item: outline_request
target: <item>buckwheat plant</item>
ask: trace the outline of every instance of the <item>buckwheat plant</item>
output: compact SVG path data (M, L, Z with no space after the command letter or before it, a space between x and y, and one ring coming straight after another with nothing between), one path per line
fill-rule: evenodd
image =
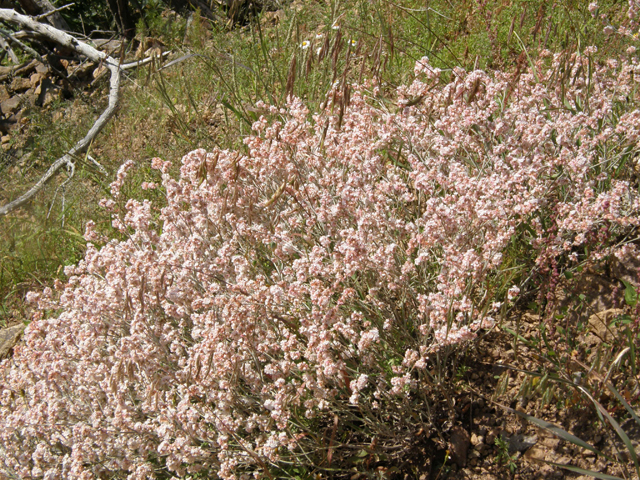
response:
M335 86L321 112L311 115L300 100L291 97L286 110L259 104L264 114L253 126L256 135L246 139L247 154L229 150L195 151L184 156L179 180L169 175L169 162L152 160L162 176L161 184L145 183L166 193L166 207L122 197L129 162L122 167L112 187L112 199L103 201L124 240L107 240L88 222L86 259L65 271L69 282L28 296L41 307L12 358L0 364L0 472L10 478L203 478L244 479L286 475L293 467L340 470L356 445L397 456L414 424L412 414L433 387L430 369L434 357L492 327L500 306L516 300L526 276L544 277L559 269L618 253L637 254L636 245L627 241L640 223L635 167L640 118L635 99L640 67L635 59L596 64L588 48L583 54L543 55L528 71L510 73L454 70L447 82L425 57L416 64L414 83L399 88L397 101L391 107L378 96L377 85Z

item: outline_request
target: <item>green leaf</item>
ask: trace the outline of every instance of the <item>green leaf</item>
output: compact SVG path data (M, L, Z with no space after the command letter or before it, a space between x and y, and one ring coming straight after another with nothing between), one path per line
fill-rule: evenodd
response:
M596 453L596 454L604 456L599 450L577 437L573 435L554 424L544 421L520 411L515 410L505 406L501 406L506 410L517 415L534 424L544 429L549 431L560 438L564 440Z
M627 281L622 280L625 285L625 301L627 305L631 307L635 307L638 301L638 293L635 287Z
M625 445L633 462L637 472L640 474L640 466L638 462L638 458L633 445L627 435L618 423L598 401L582 387L578 387L592 402L597 409L607 420L616 432Z
M518 339L526 343L526 344L530 343L527 339L517 333L511 329L503 326L502 329L507 332L514 336Z
M560 468L566 469L583 475L587 475L596 478L606 480L624 480L622 478L606 474L583 469L575 466L544 461L548 464Z
M628 403L611 383L607 382L606 386L622 404L639 426L640 424L640 419L632 408Z

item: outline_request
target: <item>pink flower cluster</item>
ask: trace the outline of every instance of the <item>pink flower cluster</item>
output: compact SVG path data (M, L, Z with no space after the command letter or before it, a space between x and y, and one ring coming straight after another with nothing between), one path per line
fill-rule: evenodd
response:
M87 245L85 260L67 269L68 283L29 297L53 315L34 318L13 358L0 364L0 473L13 478L79 479L125 477L135 479L202 474L231 480L278 467L280 461L303 461L324 448L313 444L318 426L344 409L366 411L410 399L435 351L473 338L480 328L490 328L502 301L516 301L520 282L533 271L543 275L571 257L575 262L619 252L616 242L628 229L640 225L637 179L627 172L637 150L640 120L633 98L640 72L636 63L598 65L585 56L543 57L535 69L519 75L455 69L448 84L424 57L416 66L416 81L399 89L398 109L377 101L376 86L355 87L342 116L331 104L312 117L299 99L291 99L286 110L266 106L244 153L229 150L195 151L183 157L180 180L170 177L168 163L154 159L163 183L145 185L166 191L167 204L162 208L131 198L122 212L114 201L105 202L126 240ZM119 171L112 193L119 196L129 164ZM100 241L93 224L88 224L87 241ZM344 101L336 89L333 102Z

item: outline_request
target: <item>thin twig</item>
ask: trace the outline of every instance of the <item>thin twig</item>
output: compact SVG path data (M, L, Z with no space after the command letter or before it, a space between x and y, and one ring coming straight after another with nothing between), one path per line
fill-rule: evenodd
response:
M139 67L147 64L153 61L157 57L153 55L140 60L119 65L121 70L126 70ZM172 52L170 51L161 53L161 57L169 56Z
M29 46L25 44L19 40L15 38L8 32L0 28L0 35L10 42L15 44L28 53L33 57L37 58L41 63L45 63L45 61L39 53Z
M66 196L65 196L67 184L71 181L74 176L75 172L75 165L72 161L67 164L67 170L69 174L67 179L61 184L57 187L46 218L49 219L52 210L58 193L58 189L62 191L62 200L61 204L62 220L61 227L64 228L65 218L65 204Z
M108 173L107 172L105 168L96 160L90 155L87 152L86 157L87 159L91 161L94 165L96 165L103 175L107 176Z
M17 56L11 47L4 38L0 38L0 47L5 51L3 52L8 53L11 59L12 63L17 64L19 63L19 60Z
M37 21L41 21L39 20L46 18L51 15L75 5L75 3L69 3L69 4L56 8L55 9L42 14L35 17L33 18Z

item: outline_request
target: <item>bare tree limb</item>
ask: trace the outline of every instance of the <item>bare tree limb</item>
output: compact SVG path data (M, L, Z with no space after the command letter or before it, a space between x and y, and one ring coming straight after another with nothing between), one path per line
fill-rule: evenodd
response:
M149 63L159 58L163 58L171 54L171 51L167 51L157 56L153 55L145 58L146 59L138 60L133 62L121 64L120 67L123 70L127 70L140 67Z
M36 21L30 17L22 15L11 9L0 9L0 21L19 25L23 28L31 30L60 45L71 49L95 62L101 62L111 73L108 106L98 118L89 131L68 153L56 160L42 177L23 195L5 205L0 206L0 216L5 215L30 200L56 173L61 167L66 165L70 170L74 168L74 158L79 154L85 152L96 136L116 111L119 95L121 69L118 61L91 46L56 28Z
M8 41L17 45L28 53L33 57L37 59L42 63L45 62L41 55L36 51L32 48L15 38L8 32L0 28L0 35ZM18 62L13 62L16 63Z
M11 47L4 38L0 38L0 46L4 51L8 53L12 63L16 64L20 63L18 58L14 52Z
M61 11L75 5L75 3L70 3L63 6L59 7L37 16L35 19L36 21L40 21L44 18L46 18L50 16L58 14Z

